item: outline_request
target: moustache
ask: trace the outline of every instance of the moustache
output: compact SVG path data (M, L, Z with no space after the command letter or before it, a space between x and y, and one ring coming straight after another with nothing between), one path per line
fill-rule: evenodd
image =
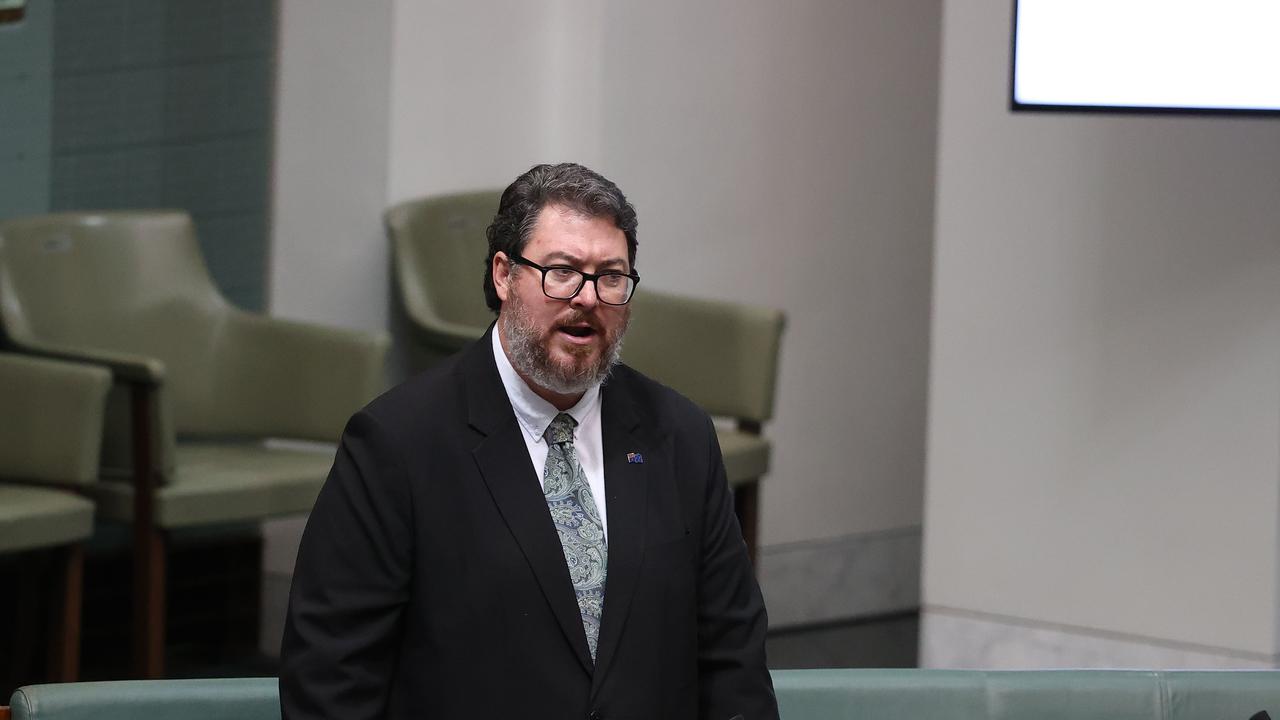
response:
M556 321L558 326L586 325L592 328L592 330L598 333L604 333L604 328L600 322L583 311L575 309L571 309L566 316Z

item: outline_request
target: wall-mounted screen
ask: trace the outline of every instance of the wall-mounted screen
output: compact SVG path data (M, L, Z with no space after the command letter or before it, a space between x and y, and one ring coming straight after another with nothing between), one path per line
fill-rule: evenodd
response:
M1155 112L1280 113L1280 0L1015 0L1011 105L1014 110L1051 110Z

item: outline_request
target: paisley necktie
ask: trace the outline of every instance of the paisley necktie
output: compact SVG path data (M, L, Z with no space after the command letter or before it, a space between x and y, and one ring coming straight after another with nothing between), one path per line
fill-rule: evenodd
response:
M544 494L559 537L575 593L591 656L595 660L602 613L607 561L607 548L600 515L584 472L577 458L573 442L573 433L577 423L570 415L561 412L552 422L544 434L549 449L544 470Z

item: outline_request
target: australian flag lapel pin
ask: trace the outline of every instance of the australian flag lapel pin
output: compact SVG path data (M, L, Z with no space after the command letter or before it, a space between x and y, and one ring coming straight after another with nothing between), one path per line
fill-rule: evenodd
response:
M628 464L642 464L644 460L642 454L637 452L628 452L626 456Z

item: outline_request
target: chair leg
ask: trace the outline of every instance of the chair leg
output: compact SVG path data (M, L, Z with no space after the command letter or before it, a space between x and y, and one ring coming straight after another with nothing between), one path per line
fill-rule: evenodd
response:
M135 676L140 679L162 679L164 675L165 624L166 620L165 591L166 578L164 537L160 530L151 527L145 539L135 538L134 555L134 642Z
M758 499L759 485L758 481L752 481L734 488L734 500L735 510L747 548L749 557L754 567L756 562L757 552L758 508Z
M60 553L61 576L59 582L62 592L62 603L52 603L54 619L48 656L48 675L53 682L74 682L78 680L81 634L81 614L82 608L84 552L83 547L77 543L63 549Z
M133 599L134 615L133 619L135 676L140 679L161 679L164 675L165 594L165 544L162 532L156 525L155 503L156 481L152 442L152 394L148 386L139 384L132 387L131 399L134 488L133 509Z

